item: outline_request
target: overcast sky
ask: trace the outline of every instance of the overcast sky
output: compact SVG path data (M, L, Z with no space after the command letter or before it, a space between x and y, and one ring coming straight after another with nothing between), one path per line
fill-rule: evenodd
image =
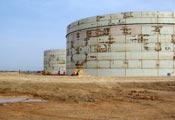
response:
M130 11L175 11L175 0L0 0L0 70L43 70L43 54L44 50L63 48L66 48L66 37L65 39L67 25L79 19L93 16L106 14L111 13L116 13Z

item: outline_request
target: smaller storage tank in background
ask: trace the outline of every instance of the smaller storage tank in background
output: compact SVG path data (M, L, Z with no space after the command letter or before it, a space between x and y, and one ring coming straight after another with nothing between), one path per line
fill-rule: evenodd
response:
M48 71L50 74L66 74L66 50L62 49L55 49L53 50L48 50L44 51L44 70Z

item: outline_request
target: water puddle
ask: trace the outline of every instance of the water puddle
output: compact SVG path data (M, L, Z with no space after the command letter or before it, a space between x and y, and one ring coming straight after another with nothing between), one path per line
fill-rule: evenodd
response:
M0 104L7 103L11 103L24 102L47 102L45 100L37 99L28 98L20 97L6 97L0 96Z

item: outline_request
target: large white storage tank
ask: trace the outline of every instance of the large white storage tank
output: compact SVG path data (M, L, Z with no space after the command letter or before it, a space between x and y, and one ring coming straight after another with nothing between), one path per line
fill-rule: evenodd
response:
M175 75L175 12L159 12L128 12L98 16L82 19L72 23L67 27L67 73L71 74L74 69L78 69L80 65L87 73L96 76L171 76Z
M66 74L66 50L60 49L56 49L52 50L48 50L44 51L44 70L46 70L50 72L52 74Z

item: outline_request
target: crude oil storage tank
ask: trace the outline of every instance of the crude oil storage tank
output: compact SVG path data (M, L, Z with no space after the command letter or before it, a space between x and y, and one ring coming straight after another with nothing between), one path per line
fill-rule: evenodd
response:
M92 75L97 76L171 76L175 75L175 12L157 12L127 12L115 14L110 14L92 17L87 18L79 20L68 25L67 30L67 73L70 74L72 73L74 69L82 69L86 72Z
M66 72L66 50L60 49L55 49L53 50L48 50L44 51L44 70L45 70L51 73L52 74L65 74Z

